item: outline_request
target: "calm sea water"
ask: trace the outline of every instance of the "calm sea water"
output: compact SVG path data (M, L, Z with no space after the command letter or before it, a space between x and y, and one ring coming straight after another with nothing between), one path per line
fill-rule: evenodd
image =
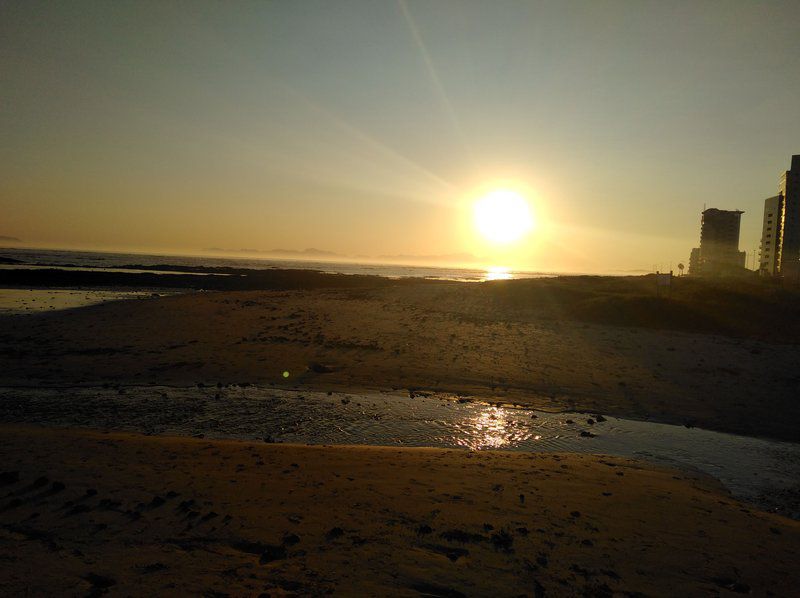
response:
M31 265L45 265L59 267L100 268L113 270L132 265L147 266L165 265L203 267L225 267L255 269L306 269L335 273L373 275L392 278L414 277L434 279L476 282L498 279L551 277L560 274L553 272L540 272L513 270L500 267L488 269L482 268L463 268L393 264L374 264L351 262L315 261L295 259L239 258L204 256L186 256L89 252L75 251L17 248L0 249L0 256L19 260Z

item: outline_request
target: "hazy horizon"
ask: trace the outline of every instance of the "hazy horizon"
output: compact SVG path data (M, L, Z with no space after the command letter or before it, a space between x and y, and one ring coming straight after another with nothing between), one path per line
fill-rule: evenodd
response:
M595 272L676 267L698 243L702 207L744 210L740 249L749 253L759 244L763 199L775 194L779 175L800 150L800 123L795 117L800 88L800 39L796 34L800 5L792 2L661 3L649 2L342 2L245 4L83 3L43 5L9 2L0 6L0 133L3 139L0 166L0 236L20 238L19 246L202 256L203 247L301 250L313 247L347 256L472 254L482 263L536 271ZM512 188L523 194L533 210L534 229L514 244L494 245L477 234L470 218L473 201L494 188Z

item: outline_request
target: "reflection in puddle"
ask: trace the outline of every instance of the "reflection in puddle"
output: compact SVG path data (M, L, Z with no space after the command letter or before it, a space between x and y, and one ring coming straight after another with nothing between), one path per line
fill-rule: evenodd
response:
M511 410L493 406L480 406L481 409L459 421L453 423L455 429L452 435L452 441L455 445L474 450L484 450L512 448L526 441L532 440L536 441L543 437L539 434L535 434L536 430L529 425L525 425L516 418L512 417L513 413Z

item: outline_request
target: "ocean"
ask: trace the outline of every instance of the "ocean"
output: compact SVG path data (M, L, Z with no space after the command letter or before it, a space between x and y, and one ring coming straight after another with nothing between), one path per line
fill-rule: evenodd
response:
M540 278L559 276L554 272L538 272L501 268L466 268L393 264L382 264L266 258L165 255L22 248L0 248L0 256L21 261L26 265L62 268L97 269L109 270L128 269L132 266L164 266L223 267L253 269L303 269L345 274L375 275L390 278L420 278L472 282L501 279Z

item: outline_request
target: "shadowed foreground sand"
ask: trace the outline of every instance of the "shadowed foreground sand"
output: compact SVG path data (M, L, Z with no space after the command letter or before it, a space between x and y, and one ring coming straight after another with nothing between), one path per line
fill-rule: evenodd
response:
M4 472L0 476L0 586L6 595L275 595L500 595L737 595L793 595L799 583L800 523L753 510L729 498L713 481L614 457L355 447L309 447L3 426L0 438Z

